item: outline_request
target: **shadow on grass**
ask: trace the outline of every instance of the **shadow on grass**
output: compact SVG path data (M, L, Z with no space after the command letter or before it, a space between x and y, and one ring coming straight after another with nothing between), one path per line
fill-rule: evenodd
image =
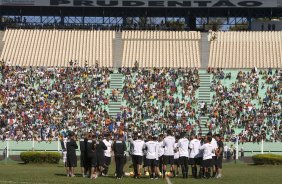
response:
M115 179L117 178L113 175L108 175L110 176L100 176L97 178L106 178ZM67 178L66 174L60 173L56 173L53 175L61 177L66 177ZM78 173L77 174L76 172L75 177L82 178L82 174ZM89 180L89 177L86 177L86 180L88 178ZM131 177L126 177L129 178L133 178ZM146 178L145 176L144 178Z
M249 163L245 165L250 166L261 166L253 163Z
M27 165L27 164L23 162L20 162L16 164L20 165Z
M56 173L53 175L63 177L67 177L67 175L62 173ZM76 173L75 176L78 177L82 177L82 174L80 174Z
M56 176L67 177L66 174L63 174L59 173L61 174L58 173L53 174Z

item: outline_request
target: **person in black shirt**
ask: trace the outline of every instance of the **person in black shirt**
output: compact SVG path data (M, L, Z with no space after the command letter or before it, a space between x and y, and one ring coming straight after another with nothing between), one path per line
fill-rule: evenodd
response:
M216 151L216 163L215 163L217 175L216 178L221 178L222 176L222 163L223 155L224 145L221 139L221 137L218 133L215 137L215 138L217 142L218 147Z
M69 135L69 139L66 145L67 151L67 166L69 169L69 176L73 177L75 176L74 173L74 167L77 167L77 162L76 149L78 149L78 146L75 139L75 134L74 132L70 132Z
M97 164L98 170L101 174L103 170L104 167L105 169L105 156L104 151L108 149L107 148L105 144L102 139L103 139L103 136L101 135L99 135L96 147L97 157Z
M86 152L87 136L89 135L85 134L84 137L81 138L79 144L80 142L80 159L81 173L83 177L86 177L87 169L87 150Z
M96 179L97 177L96 170L97 164L97 160L96 143L96 137L89 134L88 140L86 146L87 155L87 159L89 170L89 174L91 179Z
M115 141L113 145L113 150L115 155L116 171L116 175L117 179L121 179L123 174L123 168L125 161L125 157L126 145L124 141L123 140L123 135L119 135L119 136L118 140Z

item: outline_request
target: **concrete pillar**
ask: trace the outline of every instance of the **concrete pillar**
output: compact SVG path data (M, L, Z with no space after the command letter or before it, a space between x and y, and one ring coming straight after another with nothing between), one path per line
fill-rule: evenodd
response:
M65 16L61 16L60 19L60 25L64 26L62 25L64 25L64 20Z
M185 25L185 29L188 29L189 27L189 21L188 17L184 17Z
M250 16L247 18L248 24L248 30L251 30L252 28L252 18Z
M196 29L196 17L191 15L190 14L189 19L188 26L190 31L195 31Z
M123 20L122 25L125 26L127 25L127 17L123 16L125 17L122 17L122 22Z

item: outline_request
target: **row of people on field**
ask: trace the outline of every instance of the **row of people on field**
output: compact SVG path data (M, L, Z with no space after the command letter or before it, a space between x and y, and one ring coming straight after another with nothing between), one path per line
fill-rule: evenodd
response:
M171 130L167 130L166 134L161 134L157 136L148 135L147 137L143 137L142 134L134 133L132 138L128 138L129 147L124 140L124 135L121 134L113 138L111 135L99 136L97 137L88 133L84 138L80 140L80 149L81 153L80 157L81 165L81 171L84 178L88 176L92 179L96 179L99 175L103 176L107 176L111 161L111 157L114 156L115 164L115 175L117 179L121 179L125 175L124 168L127 157L130 156L132 160L133 172L128 173L138 180L142 174L142 166L146 171L151 179L156 179L167 176L172 177L178 176L180 168L182 173L182 178L188 178L189 165L191 165L191 173L194 178L199 178L222 177L222 162L224 149L222 139L220 135L212 136L210 132L206 136L196 135L187 136L186 131L176 135ZM75 154L75 151L78 147L75 140L75 135L72 131L69 136L69 139L62 140L62 147L64 151L64 160L68 176L74 176L74 169L77 165L77 158ZM125 154L129 149L129 155Z

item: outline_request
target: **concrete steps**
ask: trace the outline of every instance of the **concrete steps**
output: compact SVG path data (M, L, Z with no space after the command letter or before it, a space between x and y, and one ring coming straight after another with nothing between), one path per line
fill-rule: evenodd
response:
M120 94L117 99L117 101L114 101L110 100L109 103L108 108L109 106L109 115L112 117L116 117L118 113L121 113L121 110L120 110L122 103L122 95L120 92ZM123 75L118 73L114 73L109 77L111 77L110 88L111 90L116 89L117 89L121 92L123 86Z
M198 91L198 95L199 103L204 102L209 106L211 103L211 93L210 89L211 79L211 75L206 73L203 71L202 70L199 74L200 80L200 86ZM199 116L201 124L200 125L202 134L205 135L209 132L209 128L207 126L206 128L206 123L209 118L209 114L205 114L205 116Z

